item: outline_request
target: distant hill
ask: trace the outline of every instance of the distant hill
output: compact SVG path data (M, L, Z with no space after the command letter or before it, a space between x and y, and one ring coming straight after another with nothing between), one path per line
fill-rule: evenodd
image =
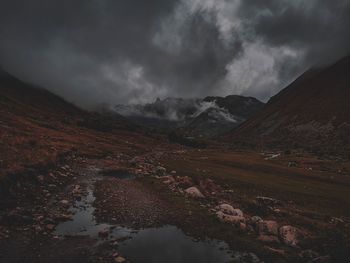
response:
M290 85L269 100L263 111L258 114L244 123L236 130L225 137L225 140L246 146L251 146L261 148L301 148L316 152L324 152L340 154L346 153L350 153L350 56L342 59L333 65L322 68L308 70Z
M118 105L114 108L116 112L126 117L133 122L149 127L160 128L166 130L172 130L176 129L181 132L190 136L210 137L222 134L236 127L248 118L253 116L261 110L264 104L255 98L232 95L225 97L207 97L203 99L195 99L167 98L163 100L158 99L152 103L141 105Z

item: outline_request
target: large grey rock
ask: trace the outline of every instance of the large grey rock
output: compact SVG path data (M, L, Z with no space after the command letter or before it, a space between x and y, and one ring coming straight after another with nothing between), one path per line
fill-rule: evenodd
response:
M279 230L279 235L282 242L287 245L295 247L298 243L298 233L299 233L298 229L292 226L288 225L286 226L282 226Z
M238 224L243 223L245 222L245 218L243 216L231 215L226 214L221 211L218 211L216 214L219 220L226 223Z
M197 187L190 187L186 189L185 192L187 194L192 197L197 198L204 198L204 196L199 190Z

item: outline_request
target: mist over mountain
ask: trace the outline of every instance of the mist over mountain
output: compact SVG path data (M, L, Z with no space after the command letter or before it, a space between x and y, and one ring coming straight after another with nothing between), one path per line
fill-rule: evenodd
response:
M119 114L128 118L136 123L149 127L161 128L171 130L178 128L185 133L198 136L213 136L221 134L230 130L236 127L248 118L254 115L260 111L264 104L255 98L232 95L225 97L207 97L203 99L195 99L167 98L163 100L159 99L152 103L142 104L117 105L112 109Z

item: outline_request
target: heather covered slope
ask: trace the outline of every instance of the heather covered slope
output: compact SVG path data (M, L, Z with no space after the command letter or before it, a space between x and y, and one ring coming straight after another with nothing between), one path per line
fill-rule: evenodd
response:
M271 98L261 113L244 123L234 132L227 136L228 140L245 145L266 148L270 147L293 148L302 148L317 152L324 152L342 154L350 152L350 107L350 55L333 65L320 69L309 70L290 85L275 96Z
M80 109L47 91L25 83L3 72L0 76L0 169L0 175L19 173L31 167L44 166L54 162L61 156L73 152L78 152L85 155L104 155L117 150L142 150L150 140L143 137L141 132L134 132L138 128L128 123L122 116L86 112ZM133 148L126 143L131 137L135 144ZM139 145L138 138L142 141Z

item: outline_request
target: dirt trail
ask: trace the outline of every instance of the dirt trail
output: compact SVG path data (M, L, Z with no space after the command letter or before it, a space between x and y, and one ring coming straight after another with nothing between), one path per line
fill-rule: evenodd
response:
M192 262L197 258L204 262L209 262L216 259L220 262L226 262L230 257L228 245L224 242L207 240L202 242L195 241L183 233L181 229L169 225L176 217L181 218L183 215L182 211L177 211L155 191L146 186L134 176L127 175L122 179L111 176L102 176L99 172L105 168L109 168L99 161L93 160L85 160L71 170L75 175L72 181L66 186L56 190L55 194L49 194L44 206L42 202L38 202L38 207L34 207L37 211L37 216L27 223L22 222L15 226L9 223L1 227L1 233L9 233L5 237L0 239L0 262L122 262L127 261L131 257L136 262L145 262L141 259L157 257L154 262L164 262L168 257L171 262ZM174 255L168 255L169 251L173 251ZM19 219L23 217L19 212L18 214ZM120 255L121 250L127 255ZM183 249L188 250L184 255ZM169 242L164 242L165 238ZM205 249L205 254L201 253Z
M257 255L266 262L305 262L320 255L310 249L317 249L318 243L312 247L307 243L295 246L290 246L284 242L278 228L292 224L286 231L303 231L310 236L307 228L311 223L315 227L329 227L329 232L343 231L342 236L347 233L343 219L332 218L337 222L327 223L323 218L315 219L308 215L295 214L294 205L267 197L259 199L262 203L245 197L228 188L228 184L220 184L219 175L208 177L207 173L213 173L216 166L210 167L210 159L202 160L205 153L194 151L188 154L184 151L154 151L149 154L134 157L123 155L98 159L74 158L66 164L51 170L46 177L38 174L36 183L20 183L16 198L17 207L7 208L0 219L0 262L146 262L198 262L261 262ZM192 196L185 191L194 187L204 195L200 198ZM217 172L222 176L233 170L230 159L227 165L222 164L226 170ZM166 158L175 163L166 169L160 165ZM267 222L262 229L254 220ZM339 242L338 236L334 236L334 241ZM189 163L179 167L182 161ZM329 238L321 243L333 241ZM218 207L225 202L221 211ZM202 169L195 168L202 164ZM293 237L293 242L300 241ZM299 254L305 252L306 256Z
M96 199L95 204L98 221L124 225L135 228L144 227L149 227L162 224L174 213L170 208L170 205L160 198L158 194L146 187L138 181L131 179L120 179L107 176L103 178L103 180L96 182L95 191Z

